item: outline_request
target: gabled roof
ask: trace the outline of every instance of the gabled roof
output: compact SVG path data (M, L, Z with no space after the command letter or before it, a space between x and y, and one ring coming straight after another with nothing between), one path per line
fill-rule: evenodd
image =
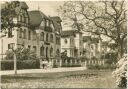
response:
M48 18L45 14L40 11L36 10L34 11L29 11L28 14L29 12L30 24L31 26L38 27L41 23L43 19L44 18Z
M56 31L60 32L60 31L62 28L60 24L61 24L61 19L58 17L50 17L50 18L52 21L54 25ZM59 20L59 24L58 22ZM59 19L58 20L58 18L59 18Z
M20 2L19 6L24 9L28 9L29 8L27 4L24 2Z

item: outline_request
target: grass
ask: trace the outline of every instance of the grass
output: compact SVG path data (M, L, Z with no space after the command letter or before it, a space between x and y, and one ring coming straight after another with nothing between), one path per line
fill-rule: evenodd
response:
M85 70L83 71L74 71L70 72L54 73L47 73L41 74L43 73L35 74L26 74L10 75L5 75L1 77L2 85L3 88L114 88L116 87L115 83L115 79L112 76L112 71L110 70Z

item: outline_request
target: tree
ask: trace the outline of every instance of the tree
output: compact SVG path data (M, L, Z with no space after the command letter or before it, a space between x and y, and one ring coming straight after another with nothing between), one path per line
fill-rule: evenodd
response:
M94 2L90 1L77 1L71 2L73 1L67 1L69 2L64 2L63 6L60 6L59 10L58 8L58 11L64 22L64 25L69 25L69 23L71 27L76 28L76 30L78 30L92 33L93 34L98 35L101 39L103 35L109 38L115 42L116 45L117 43L118 54L119 58L123 55L124 51L123 52L124 44L127 44L124 41L124 40L127 36L126 18L126 14L125 1L98 1Z
M13 53L14 51L15 52L17 59L18 60L22 61L23 60L37 60L38 59L36 54L32 51L28 50L30 49L24 48L18 48L14 50L13 51L13 52L12 51L8 51L6 52L7 56L4 58L7 60L13 60L14 53Z
M18 7L20 2L18 1L13 1L11 2L5 2L5 3L1 5L1 31L10 30L11 30L12 27L13 29L14 24L13 23L13 19L16 15L16 10L15 12L16 7Z

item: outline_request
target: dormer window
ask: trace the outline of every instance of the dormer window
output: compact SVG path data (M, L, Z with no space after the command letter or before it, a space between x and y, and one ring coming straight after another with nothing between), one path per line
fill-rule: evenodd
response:
M41 27L42 25L44 28L45 24L45 20L44 19L41 23Z
M46 26L49 26L49 20L46 20Z

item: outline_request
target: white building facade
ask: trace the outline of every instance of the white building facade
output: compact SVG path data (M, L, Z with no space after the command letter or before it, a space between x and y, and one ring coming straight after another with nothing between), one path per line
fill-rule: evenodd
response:
M67 52L67 56L70 57L78 57L82 56L83 49L83 45L82 34L81 32L78 32L74 30L65 30L67 31L62 31L61 40L61 52L67 51L65 52Z

